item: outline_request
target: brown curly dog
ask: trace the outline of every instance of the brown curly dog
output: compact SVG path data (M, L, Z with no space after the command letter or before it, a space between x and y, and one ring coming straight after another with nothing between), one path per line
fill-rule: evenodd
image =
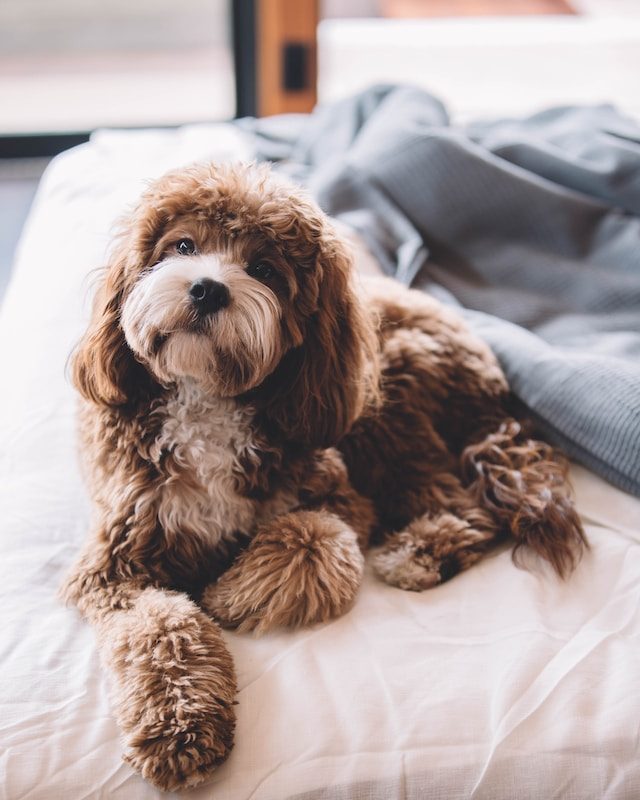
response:
M567 496L564 463L550 447L529 438L511 414L507 383L489 348L472 336L458 316L428 297L383 280L354 291L350 255L328 218L297 188L287 185L263 167L205 165L170 173L151 186L125 224L97 294L91 323L73 358L73 379L83 398L80 416L84 458L95 509L94 528L62 592L97 629L100 654L113 682L115 710L128 742L127 760L158 788L173 789L199 784L228 756L234 736L235 669L217 624L257 631L324 621L344 613L353 602L363 575L363 553L373 531L384 538L374 564L382 579L408 590L429 588L471 565L502 537L512 536L547 559L562 576L571 568L585 543L580 522Z

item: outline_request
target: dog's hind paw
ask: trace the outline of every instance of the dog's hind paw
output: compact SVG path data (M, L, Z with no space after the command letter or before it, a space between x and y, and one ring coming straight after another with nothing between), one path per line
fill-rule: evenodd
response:
M442 513L434 516L427 514L417 518L404 530L390 535L374 557L373 566L376 573L387 583L405 590L420 591L431 588L451 578L459 572L466 569L482 557L493 539L485 533L479 532L463 520L450 513Z
M393 547L385 546L374 556L373 562L374 572L388 584L405 590L416 591L422 591L438 585L442 580L439 568L439 562L427 553L418 553L415 547L410 543L395 543Z

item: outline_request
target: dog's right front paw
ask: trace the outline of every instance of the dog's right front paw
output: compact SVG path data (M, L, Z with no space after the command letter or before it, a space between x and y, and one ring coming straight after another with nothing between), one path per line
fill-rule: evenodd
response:
M173 732L169 724L163 726L144 728L129 738L129 747L123 759L140 773L144 779L164 791L182 790L196 786L210 778L215 769L228 757L232 747L235 720L232 709L218 709L196 723L192 722L185 729L176 722L175 728L181 728Z
M129 609L109 615L98 627L103 658L111 667L115 678L113 695L117 715L126 737L127 747L124 759L146 779L162 790L184 789L205 782L230 753L234 735L236 682L232 660L223 640L220 628L185 596L178 593L149 588L139 594Z

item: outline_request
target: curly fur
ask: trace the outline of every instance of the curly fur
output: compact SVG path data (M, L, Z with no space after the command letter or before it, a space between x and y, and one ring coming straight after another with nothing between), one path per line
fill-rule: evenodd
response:
M329 220L300 190L282 182L263 167L205 165L169 174L151 186L125 223L96 297L90 326L73 357L73 380L83 398L80 419L84 457L95 510L95 525L62 591L97 629L99 649L113 686L114 707L127 741L127 761L163 790L195 786L228 756L233 738L234 669L218 624L261 632L276 626L308 625L344 614L353 602L363 575L363 553L373 532L384 541L373 562L382 578L407 590L428 588L469 567L500 539L509 536L535 550L565 575L585 545L581 526L568 497L564 462L550 447L528 437L513 415L506 381L489 349L471 335L460 318L428 297L382 280L354 289L349 251ZM188 288L203 277L225 284L231 300L212 314L197 313ZM196 245L192 255L181 255L175 244L186 237ZM268 264L261 277L252 267Z
M302 626L340 616L352 605L362 579L364 560L354 530L336 515L322 511L298 511L277 518L270 524L260 528L247 549L217 583L207 588L202 597L202 606L224 625L228 624L240 630L262 632L276 625Z

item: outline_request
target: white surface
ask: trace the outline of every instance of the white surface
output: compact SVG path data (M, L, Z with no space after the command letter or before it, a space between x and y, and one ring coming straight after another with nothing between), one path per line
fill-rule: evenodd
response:
M368 575L355 608L339 621L294 634L285 632L260 639L232 634L226 636L236 661L240 685L236 749L210 785L188 796L229 800L282 800L299 792L319 790L312 797L385 799L390 797L595 799L640 797L638 738L640 715L640 503L580 469L574 469L577 497L593 548L570 580L563 584L545 570L528 572L516 569L504 549L442 587L420 595L387 587ZM121 750L90 628L55 599L55 590L86 531L87 508L75 461L74 396L64 377L65 360L84 323L89 270L101 264L112 221L137 194L146 178L195 158L249 156L246 142L221 125L171 133L107 134L57 159L47 172L22 241L15 276L0 316L0 550L0 800L49 800L104 797L132 800L161 797L120 761ZM352 786L374 780L370 793Z
M409 83L421 86L443 99L454 116L463 120L480 115L504 115L533 113L548 105L612 102L631 115L640 116L640 103L637 88L640 77L640 18L517 17L416 20L324 20L318 29L319 79L319 100L324 103L339 99L376 82Z

